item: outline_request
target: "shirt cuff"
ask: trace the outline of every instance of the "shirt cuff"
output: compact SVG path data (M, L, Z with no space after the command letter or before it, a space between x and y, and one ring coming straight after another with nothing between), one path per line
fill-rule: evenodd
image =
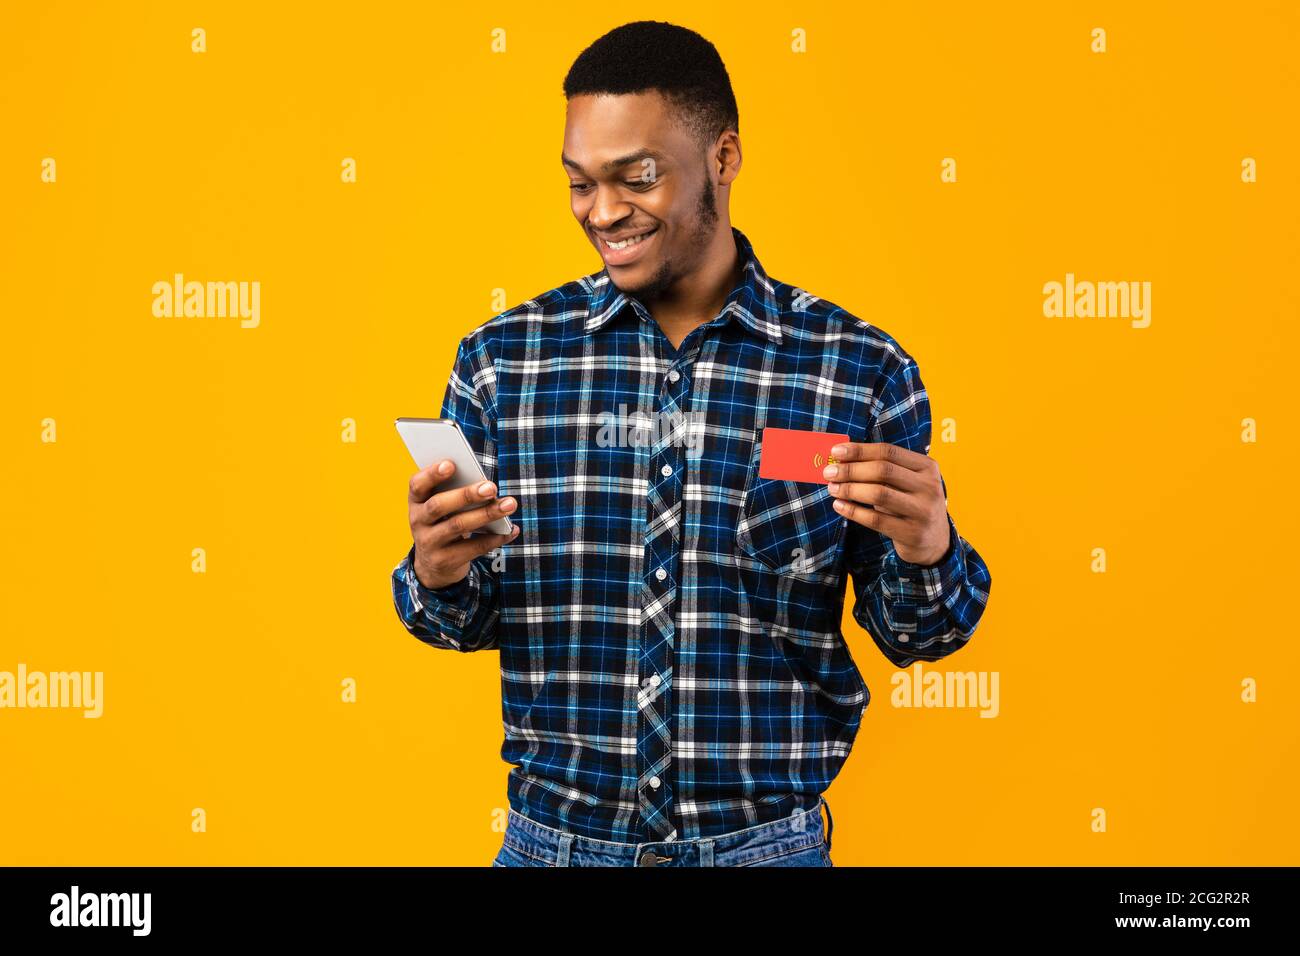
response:
M892 548L886 561L898 586L893 589L900 602L912 604L935 604L943 602L947 596L959 589L966 576L964 549L952 518L948 514L949 546L943 557L931 565L919 565L903 559Z
M412 603L417 611L428 613L433 619L443 619L457 626L463 625L467 616L469 599L476 591L478 584L478 571L475 563L471 561L466 577L442 588L431 589L424 586L419 580L414 570L414 545L406 558L405 579Z

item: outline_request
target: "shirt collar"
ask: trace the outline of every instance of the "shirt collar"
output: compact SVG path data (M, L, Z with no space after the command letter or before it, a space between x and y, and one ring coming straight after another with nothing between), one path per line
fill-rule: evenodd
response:
M780 313L771 281L763 269L748 238L733 225L732 230L738 253L743 264L742 276L719 313L719 318L730 315L755 334L779 344L782 340ZM593 333L605 326L630 303L630 299L611 281L607 268L587 278L592 290L583 331Z

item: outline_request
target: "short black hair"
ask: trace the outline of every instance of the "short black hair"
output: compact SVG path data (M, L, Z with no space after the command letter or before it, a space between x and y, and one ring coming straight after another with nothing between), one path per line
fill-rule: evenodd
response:
M566 75L563 86L566 99L585 94L631 94L654 90L660 92L677 111L679 122L707 148L722 132L729 129L739 134L737 105L728 74L722 60L713 44L696 32L669 22L642 20L621 25L597 39L579 55Z

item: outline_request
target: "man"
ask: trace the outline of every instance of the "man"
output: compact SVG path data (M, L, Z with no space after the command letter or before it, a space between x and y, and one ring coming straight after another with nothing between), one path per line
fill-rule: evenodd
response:
M766 276L747 237L729 224L729 194L742 163L736 103L723 62L707 39L675 25L649 21L626 24L601 37L577 58L563 84L568 103L562 156L574 214L605 266L498 315L460 341L441 415L459 422L490 479L478 489L435 493L451 463L418 472L408 486L412 549L392 573L395 606L408 631L434 647L500 652L510 813L497 865L831 865L829 809L822 796L850 752L869 695L840 631L847 571L856 592L853 615L895 666L942 658L966 644L986 606L991 580L987 566L946 514L946 488L930 450L930 408L916 363L890 335L834 305ZM759 475L765 428L846 434L823 481L792 481ZM512 535L467 534L504 514L517 525Z

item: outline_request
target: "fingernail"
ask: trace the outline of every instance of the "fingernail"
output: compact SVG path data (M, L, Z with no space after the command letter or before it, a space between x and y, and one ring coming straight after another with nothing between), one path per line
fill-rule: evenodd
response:
M515 509L516 503L513 498L508 497L501 500L501 506L500 504L502 512L509 512Z
M438 465L438 472L441 474L448 474L452 469L452 464L449 460L445 460Z
M838 474L838 468L834 465L828 465L823 472L823 476L828 479L833 478Z
M482 482L477 489L478 493L485 496L493 494L495 489L491 482Z
M833 496L838 494L840 486L839 483L833 482L827 485L829 493Z
M848 507L848 503L842 500L837 499L834 503L834 507L836 511L840 512L844 512Z
M847 453L847 446L843 445L834 445L830 451L830 454L835 457L844 457Z

